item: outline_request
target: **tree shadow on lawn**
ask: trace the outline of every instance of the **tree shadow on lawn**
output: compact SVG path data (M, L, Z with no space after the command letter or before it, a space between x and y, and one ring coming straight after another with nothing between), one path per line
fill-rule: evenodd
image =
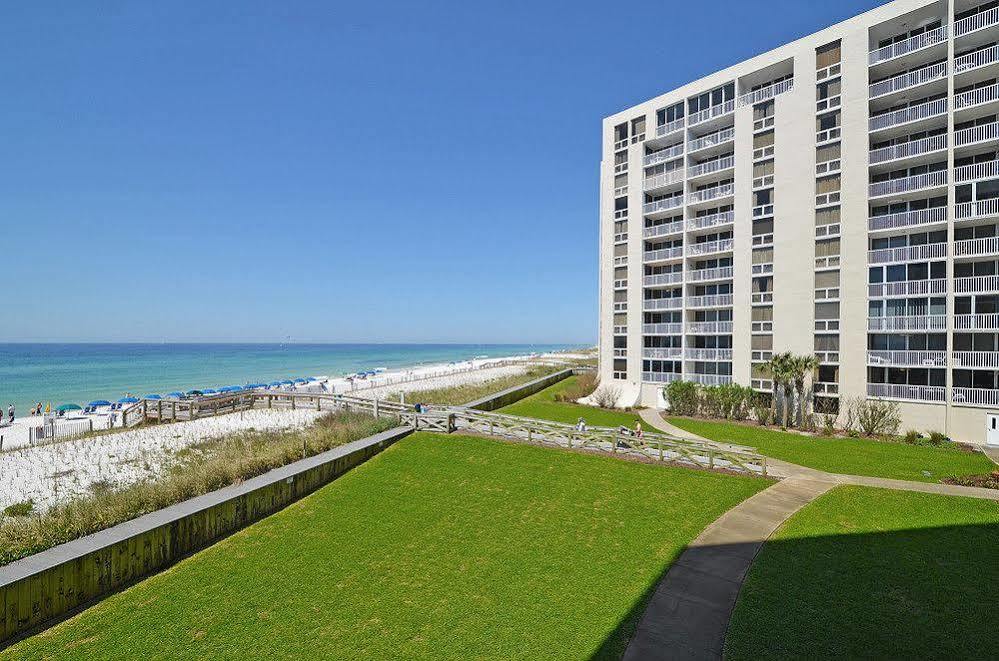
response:
M895 530L885 532L772 539L762 545L754 543L688 547L662 578L648 588L590 658L615 659L625 659L720 657L724 646L726 659L790 658L994 658L999 611L995 606L995 587L999 582L999 523Z

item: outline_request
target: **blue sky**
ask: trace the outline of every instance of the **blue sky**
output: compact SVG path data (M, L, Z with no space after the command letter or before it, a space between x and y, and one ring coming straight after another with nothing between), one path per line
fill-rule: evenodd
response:
M597 2L198 2L15 3L6 5L0 30L3 154L0 164L0 282L5 300L0 341L278 341L288 335L300 341L588 342L596 340L599 134L602 117L882 3L845 0L832 3L768 0L763 22L759 3Z

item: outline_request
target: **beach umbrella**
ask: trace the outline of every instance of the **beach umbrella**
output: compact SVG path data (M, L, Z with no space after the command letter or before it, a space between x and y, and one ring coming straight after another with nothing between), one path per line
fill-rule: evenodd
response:
M201 391L196 389L194 390L189 391L188 390L187 395L201 396L199 395L205 394Z
M180 392L172 392L165 395L169 398L173 398L180 399L184 397L184 394Z
M202 395L203 394L217 394L218 391L214 389L208 388L201 390Z
M87 406L92 407L111 406L111 402L107 400L93 400Z
M269 384L271 386L279 386L283 385L283 382L281 381L274 381Z
M137 403L139 401L137 398L133 397L124 397L120 399L119 398L118 403L125 404Z
M153 400L159 400L163 398L158 394L148 394L143 396L144 399Z
M57 407L55 411L62 412L77 410L81 410L82 407L76 404L70 403L65 403L67 404L62 404Z
M237 385L231 385L226 387L229 391L234 392L242 391L244 387Z
M291 380L284 380L280 382L279 385L294 385L294 382Z
M310 382L314 382L319 381L321 380L317 377L309 377L308 380Z
M307 380L303 378L296 378L294 381L294 383L307 383Z

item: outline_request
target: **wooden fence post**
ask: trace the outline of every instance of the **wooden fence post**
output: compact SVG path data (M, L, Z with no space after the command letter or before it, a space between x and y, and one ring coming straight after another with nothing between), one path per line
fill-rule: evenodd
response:
M374 398L373 407L373 414L376 419L379 418L379 401L377 397Z

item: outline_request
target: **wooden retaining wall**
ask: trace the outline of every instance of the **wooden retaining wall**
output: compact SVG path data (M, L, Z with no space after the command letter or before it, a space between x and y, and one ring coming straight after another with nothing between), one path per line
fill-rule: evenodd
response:
M538 392L550 386L571 376L576 372L572 369L566 369L540 378L527 383L504 390L465 404L465 408L471 408L483 411L493 411L513 403Z

